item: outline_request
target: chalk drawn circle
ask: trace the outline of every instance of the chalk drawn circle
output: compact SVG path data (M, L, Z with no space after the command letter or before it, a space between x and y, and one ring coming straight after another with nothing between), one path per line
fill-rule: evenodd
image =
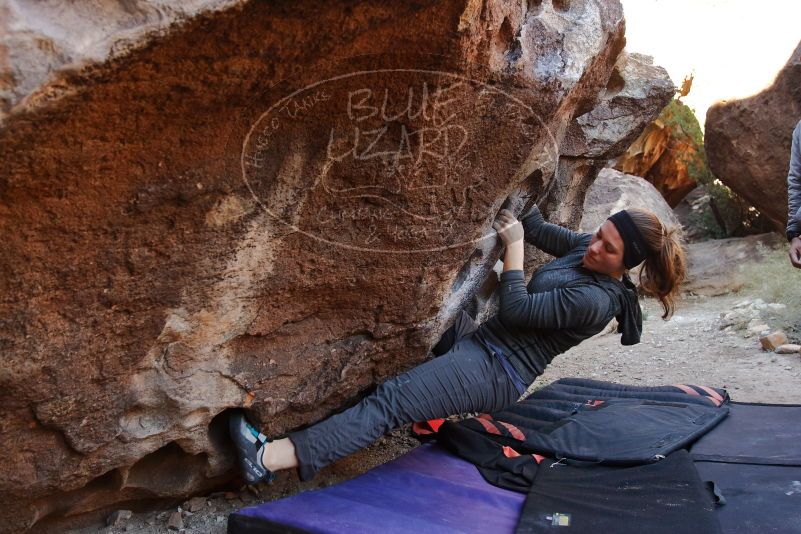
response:
M420 246L420 236L406 235L418 226L446 234L463 205L459 199L445 210L434 208L435 215L416 209L425 204L419 201L428 189L431 198L442 198L442 188L451 185L451 191L468 191L476 183L469 180L482 165L482 156L492 152L473 145L464 151L471 133L481 134L485 121L469 115L465 117L471 128L449 120L453 115L437 120L436 110L426 117L424 97L420 96L420 106L414 108L412 95L404 116L403 105L394 107L389 114L375 112L379 102L387 103L390 86L404 86L391 83L391 79L417 77L424 82L446 82L451 85L434 84L432 91L440 97L444 91L464 90L457 108L472 114L492 113L492 105L506 106L512 123L525 121L529 128L538 126L547 137L552 162L558 161L558 143L547 125L528 103L497 86L456 73L441 70L406 68L380 68L354 71L325 78L303 86L280 99L259 115L249 128L242 143L240 167L243 180L258 205L271 217L293 231L327 244L346 249L388 254L431 253L467 246L496 235L494 230L478 238L457 242L448 242L425 247ZM339 217L341 225L309 232L266 203L260 184L270 184L270 198L282 200L291 213L293 195L303 195L297 186L285 178L292 173L292 155L304 152L296 143L314 143L319 157L307 158L301 163L307 168L300 171L309 186L338 207L331 210L332 220ZM365 219L383 221L383 242L387 241L387 231L402 231L391 235L399 247L371 246L368 238L359 234ZM398 142L399 150L357 150L377 144L382 130L389 131L391 126L397 130L387 137L391 143ZM352 150L331 151L339 141L332 126L325 132L320 125L336 126L350 121L351 130L341 127L345 146ZM339 109L332 99L348 90L348 109ZM355 160L365 167L362 173L348 173L354 166ZM452 175L466 181L449 183L440 176ZM522 134L521 127L510 124L511 136ZM326 157L320 157L320 147L327 137ZM415 177L425 158L423 178ZM432 171L445 162L441 175ZM377 98L366 104L368 91ZM361 202L359 209L343 207ZM354 92L359 114L354 115ZM419 91L422 96L427 86L423 82ZM350 158L349 166L342 165L343 158ZM352 243L356 237L365 240L359 244ZM473 103L463 101L468 96L474 97ZM418 86L410 83L408 93ZM386 99L379 98L383 87ZM448 150L438 150L437 142ZM337 176L337 166L344 170Z

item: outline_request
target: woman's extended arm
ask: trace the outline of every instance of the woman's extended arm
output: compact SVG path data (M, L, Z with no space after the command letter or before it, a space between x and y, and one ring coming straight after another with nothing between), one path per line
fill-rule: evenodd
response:
M588 235L574 232L562 226L546 222L536 204L520 219L524 232L525 241L553 256L561 257L580 244L582 237Z
M522 269L503 271L500 276L498 318L507 328L518 329L558 329L592 325L607 322L612 317L611 301L607 292L600 287L589 284L555 289L550 291L538 293L528 293L524 281L524 274Z

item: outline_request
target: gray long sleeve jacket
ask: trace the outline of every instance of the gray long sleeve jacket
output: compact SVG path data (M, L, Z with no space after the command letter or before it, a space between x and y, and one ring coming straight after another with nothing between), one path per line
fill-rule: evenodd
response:
M791 155L787 180L788 190L788 219L786 231L787 239L790 240L796 236L801 235L801 121L799 121L793 131L792 142Z
M556 356L601 331L613 317L617 316L623 344L639 343L642 321L635 287L627 276L621 281L609 276L591 271L582 267L582 259L591 239L591 234L573 232L566 228L545 222L536 206L521 218L525 240L557 258L539 268L532 276L528 284L524 284L524 273L521 269L504 271L500 276L498 312L480 325L477 331L479 340L496 346L501 350L526 384L530 384Z

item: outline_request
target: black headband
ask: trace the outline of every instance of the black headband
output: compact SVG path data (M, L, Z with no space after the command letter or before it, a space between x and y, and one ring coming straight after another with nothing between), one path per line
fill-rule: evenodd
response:
M642 234L627 211L623 210L614 214L608 218L616 227L623 241L624 245L623 261L625 269L631 269L646 259L652 253Z

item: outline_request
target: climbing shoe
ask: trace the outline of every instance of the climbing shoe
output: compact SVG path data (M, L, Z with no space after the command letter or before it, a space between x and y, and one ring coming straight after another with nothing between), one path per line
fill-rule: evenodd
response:
M229 431L238 453L240 469L247 484L253 485L261 481L272 482L275 478L275 474L264 466L262 459L265 445L271 441L248 421L242 411L231 413L229 420Z

